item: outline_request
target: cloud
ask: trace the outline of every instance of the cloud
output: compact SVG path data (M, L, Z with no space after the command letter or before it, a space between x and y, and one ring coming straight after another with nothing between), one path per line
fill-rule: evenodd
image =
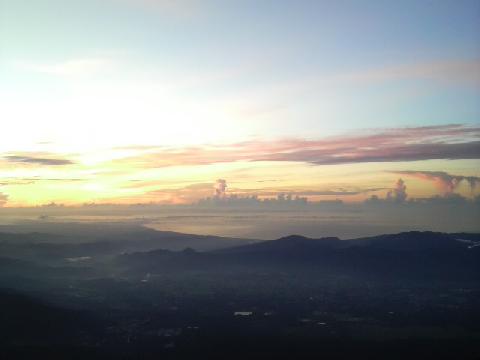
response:
M302 189L302 190L291 188L264 188L262 189L232 189L232 194L245 195L270 196L277 196L280 194L295 196L350 196L363 194L387 189L383 188L378 188L356 189L349 190L345 189L325 190Z
M24 178L14 177L0 178L0 185L5 186L11 186L28 185L33 184L39 182L72 182L85 181L89 179L73 178L43 178L38 176L36 177Z
M4 206L7 203L8 199L8 195L5 194L0 192L0 207Z
M12 186L25 185L29 185L35 183L35 181L20 179L16 180L1 180L0 183L1 186Z
M28 156L16 155L10 155L2 157L9 162L20 163L34 164L43 165L49 165L53 166L66 165L74 164L71 160L58 158L48 158Z
M269 141L256 140L224 145L197 146L177 149L157 147L138 151L139 155L118 160L136 166L149 168L188 165L205 165L217 163L241 161L251 162L262 161L284 161L303 162L319 165L327 165L372 162L388 162L411 161L438 159L480 159L480 127L469 127L455 124L451 125L375 130L371 130L369 134L362 133L315 140L297 139L288 139Z
M455 144L435 143L437 144L397 144L373 143L369 146L357 148L354 145L338 146L338 151L332 151L332 149L324 149L320 148L303 150L301 149L288 153L283 153L271 154L256 160L271 161L301 161L319 165L327 165L372 162L389 162L412 161L436 159L476 159L480 158L480 141L467 143ZM354 140L362 140L360 139L351 139Z
M215 196L220 197L225 196L227 185L227 184L225 179L217 179L214 186L214 192Z
M338 77L340 80L344 80L356 82L380 82L392 80L413 79L420 79L464 83L476 85L480 85L480 59L474 59L470 60L457 60L447 61L443 60L399 65L373 69L357 72L343 74Z
M413 204L421 204L434 206L437 205L457 205L475 204L476 199L471 200L459 194L453 193L449 193L442 196L437 195L432 197L415 199L414 200Z
M227 181L223 179L219 179L213 183L194 183L183 187L167 188L161 188L149 191L142 195L143 200L148 199L156 203L175 204L190 204L203 199L217 199L221 198L227 200L235 201L235 199L241 200L248 198L269 197L278 197L279 195L288 196L293 199L294 197L323 196L350 196L363 194L387 189L385 188L345 189L321 189L317 190L313 189L283 188L230 188L229 195L226 195ZM215 191L212 197L212 187Z
M404 181L402 179L398 179L396 183L394 188L387 193L387 200L389 200L393 201L397 203L403 203L406 201L408 194L407 196L406 190L407 188Z
M475 190L476 186L480 184L480 177L473 176L453 175L446 172L438 171L410 171L395 171L391 173L404 175L416 178L433 182L434 184L446 194L452 194L456 188L460 185L461 182L466 181L470 187L472 192Z
M212 187L216 184L212 183L195 183L182 187L162 189L158 189L147 192L144 196L149 198L155 202L172 204L183 203L191 203L203 198L211 196L212 191Z
M61 62L51 63L35 63L22 61L15 63L16 67L25 70L40 73L61 76L80 76L96 74L112 67L112 60L104 58L79 58L77 59L72 59Z

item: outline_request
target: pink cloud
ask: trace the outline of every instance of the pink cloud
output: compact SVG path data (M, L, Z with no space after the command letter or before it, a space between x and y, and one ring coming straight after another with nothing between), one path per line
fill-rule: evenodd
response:
M386 162L413 161L435 159L480 159L480 127L470 127L459 125L445 125L424 127L375 130L368 134L363 133L316 140L296 139L285 139L270 141L256 140L224 145L211 145L177 148L153 147L143 151L139 149L140 155L119 160L140 167L162 167L188 165L204 165L218 163L242 161L252 162L263 161L286 161L303 162L320 165L373 162Z

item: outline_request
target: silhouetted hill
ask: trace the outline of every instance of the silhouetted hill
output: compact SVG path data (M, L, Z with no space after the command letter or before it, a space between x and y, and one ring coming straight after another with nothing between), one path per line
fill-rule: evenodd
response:
M169 231L161 231L146 227L140 224L115 222L109 223L92 223L42 222L28 222L15 225L0 225L0 242L9 241L29 243L43 242L55 244L82 244L94 242L113 242L119 246L130 247L129 251L144 251L159 248L174 250L180 250L186 247L191 247L197 250L211 250L250 243L255 240L249 239L234 238L206 235L187 234Z
M296 235L289 236L276 240L268 241L204 253L190 252L186 253L160 250L142 253L127 254L117 258L117 264L132 271L146 272L220 269L224 271L237 271L242 268L250 271L255 268L282 271L297 271L301 269L320 272L324 274L341 274L351 276L366 275L380 277L430 279L480 279L480 247L472 247L470 243L460 241L453 235L429 232L408 232L396 234L344 241L334 238L311 239Z
M261 252L266 253L279 253L293 251L293 252L304 251L318 251L322 249L336 248L341 246L341 239L334 237L330 237L317 239L313 239L298 235L292 235L283 237L276 240L266 241L235 247L218 250L216 253L230 254L238 254L257 253Z
M472 238L476 239L475 234L450 234L426 231L424 232L416 231L393 234L388 234L371 237L348 240L341 240L336 237L330 237L314 239L298 235L291 235L274 240L261 242L218 250L217 253L240 253L259 252L264 251L269 252L298 251L301 249L308 249L313 251L324 249L344 249L352 247L365 247L389 250L402 251L429 250L458 250L467 248L466 242L461 240L468 240ZM480 239L470 241L480 241Z
M112 231L104 230L95 233L92 228L97 230L97 226L86 225L86 230L83 236L75 226L73 234L69 235L63 230L59 233L51 234L34 232L30 233L0 233L0 254L5 257L36 261L42 261L54 263L64 262L74 258L89 258L96 260L106 257L115 256L122 253L148 251L158 249L181 250L188 247L198 250L211 250L251 243L255 240L185 234L173 232L155 230L137 226L121 227L124 231L120 232L118 228L111 226L107 226Z
M460 250L466 248L465 244L459 241L457 236L453 234L449 234L425 231L425 232L414 231L410 232L405 232L397 234L391 234L345 241L345 246L367 246L371 248L408 251L429 250Z

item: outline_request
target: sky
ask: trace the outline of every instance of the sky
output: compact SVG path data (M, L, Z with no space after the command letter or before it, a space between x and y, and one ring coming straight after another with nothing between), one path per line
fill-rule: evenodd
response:
M396 191L399 177L404 180L408 199L457 194L471 199L479 194L480 171L480 1L315 1L105 0L0 0L0 207L37 206L54 202L69 205L88 203L141 203L188 204L213 194L218 178L226 181L225 195L270 197L283 192L307 197L310 201L336 199L348 202L361 202L373 195L383 198Z

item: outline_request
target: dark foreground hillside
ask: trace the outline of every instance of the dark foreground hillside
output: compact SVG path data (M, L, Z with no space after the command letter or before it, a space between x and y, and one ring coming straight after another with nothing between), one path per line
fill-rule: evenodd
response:
M44 234L0 234L0 358L92 359L225 358L231 359L300 358L348 359L357 358L384 359L480 359L480 237L476 234L446 234L426 232L412 232L345 241L334 238L312 239L294 236L263 242L235 240L231 247L212 247L220 238L160 234L139 232L130 239L102 234L102 238L82 243L78 241L79 231L77 227L74 241ZM174 248L175 239L199 246L177 251L165 250L162 243Z

